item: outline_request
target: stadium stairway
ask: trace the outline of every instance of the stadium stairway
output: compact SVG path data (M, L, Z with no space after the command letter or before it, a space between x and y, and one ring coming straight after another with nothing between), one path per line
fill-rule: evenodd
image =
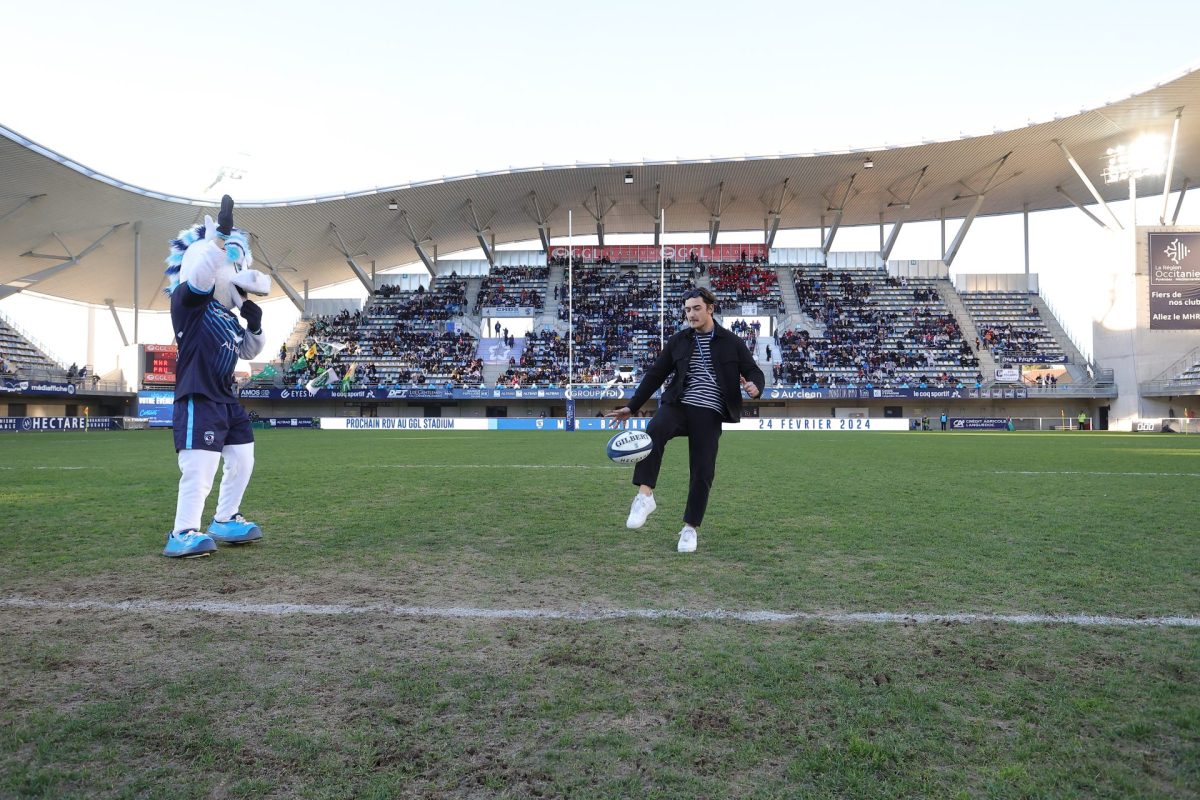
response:
M1078 349L1041 296L1037 294L1030 294L1030 300L1036 308L1047 329L1055 339L1058 345L1067 356L1069 363L1079 365L1087 364L1087 360Z
M944 303L957 320L964 339L974 348L974 342L979 336L978 330L972 317L952 283L947 279L938 279L934 284ZM980 362L979 370L989 381L995 374L996 362L989 349L981 346L975 353Z
M472 277L465 280L465 295L469 307L473 308L481 287L484 277Z
M554 287L560 287L560 296L565 291L566 269L560 265L550 265L547 281L543 312L537 321L539 325L544 324L552 325L557 321L561 302L555 295Z

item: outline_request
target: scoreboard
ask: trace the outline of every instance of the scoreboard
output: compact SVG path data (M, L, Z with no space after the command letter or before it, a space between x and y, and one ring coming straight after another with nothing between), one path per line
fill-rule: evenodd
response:
M172 385L176 383L176 370L177 348L174 344L164 345L146 344L144 348L144 363L142 379L142 385Z

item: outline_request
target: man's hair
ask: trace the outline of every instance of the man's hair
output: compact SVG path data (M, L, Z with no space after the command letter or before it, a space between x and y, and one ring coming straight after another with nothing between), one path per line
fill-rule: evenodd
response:
M700 287L695 287L684 292L682 299L685 303L688 299L699 298L701 299L708 305L716 306L716 298L712 291L706 288Z

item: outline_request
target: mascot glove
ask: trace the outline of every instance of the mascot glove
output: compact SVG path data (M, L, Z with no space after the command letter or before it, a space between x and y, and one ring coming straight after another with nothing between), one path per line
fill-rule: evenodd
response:
M240 271L230 279L234 286L238 287L244 294L250 294L262 296L269 294L272 286L271 278L265 273L250 269Z
M261 333L261 328L263 312L260 306L248 299L242 302L240 309L240 313L247 324L247 329L252 333Z

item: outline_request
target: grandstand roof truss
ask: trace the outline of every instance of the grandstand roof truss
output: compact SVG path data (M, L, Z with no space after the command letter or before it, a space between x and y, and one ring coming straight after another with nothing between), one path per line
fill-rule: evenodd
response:
M562 237L570 213L590 215L601 243L609 234L652 234L657 245L666 232L692 232L713 242L722 231L761 231L771 246L780 228L819 229L827 253L842 226L880 225L881 253L889 256L906 222L959 219L964 221L941 256L952 262L975 218L1076 206L1099 224L1120 228L1107 203L1127 197L1127 185L1099 182L1105 150L1149 132L1172 138L1168 177L1144 177L1136 184L1143 195L1164 192L1162 219L1168 216L1166 190L1185 191L1200 170L1200 124L1189 124L1182 110L1200 107L1199 70L1098 108L1013 130L914 145L787 156L636 163L585 164L500 171L338 195L273 202L239 202L239 224L255 234L256 255L276 279L277 293L302 306L298 283L317 288L356 277L367 289L375 284L375 269L419 262L434 273L438 255L481 247L492 264L498 245L536 239L548 250L554 233ZM95 304L165 311L161 264L169 239L213 210L211 203L142 189L104 175L0 127L0 298L25 290Z

